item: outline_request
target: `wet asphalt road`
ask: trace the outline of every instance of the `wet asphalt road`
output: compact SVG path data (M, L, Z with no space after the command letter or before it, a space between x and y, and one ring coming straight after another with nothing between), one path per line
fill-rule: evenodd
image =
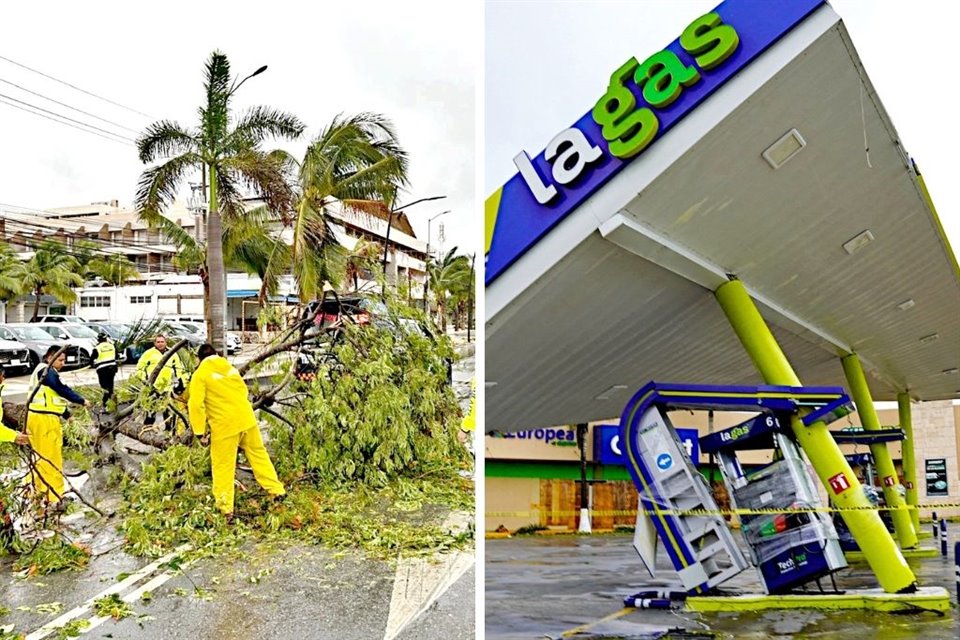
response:
M658 554L657 579L649 578L631 544L631 535L537 536L485 541L485 637L489 640L509 640L570 637L583 638L644 638L673 627L683 627L689 632L708 629L723 638L850 640L954 640L960 636L956 603L946 617L935 613L895 614L856 611L830 612L799 610L759 613L686 613L681 611L639 610L623 611L623 598L646 588L680 588L675 571L663 553ZM908 560L923 586L945 586L955 600L953 557ZM836 574L839 589L877 586L868 566L861 561ZM724 588L746 592L762 592L754 571L749 569L725 584ZM957 531L953 532L948 549L952 550ZM925 539L923 546L933 546L933 542Z
M118 594L131 597L132 616L118 621L108 620L83 635L89 638L112 638L241 640L246 639L384 639L392 606L396 607L394 584L399 574L399 566L356 553L339 553L321 547L299 546L275 548L263 543L238 556L197 561L180 571L158 570L153 576L168 574L169 579L150 591L149 601L136 596L136 586L143 586L149 577ZM125 576L147 565L148 559L134 558L115 548L122 542L109 524L97 523L87 527L84 541L98 554L83 571L24 578L12 572L12 558L0 558L0 604L11 612L0 617L0 633L11 625L15 634L28 634L115 585ZM471 567L440 594L425 587L419 591L435 600L418 616L406 622L396 637L408 640L443 638L462 640L475 637L475 571ZM462 403L469 404L469 381L473 375L474 359L469 355L454 367L454 384ZM90 619L94 614L88 610L76 619Z

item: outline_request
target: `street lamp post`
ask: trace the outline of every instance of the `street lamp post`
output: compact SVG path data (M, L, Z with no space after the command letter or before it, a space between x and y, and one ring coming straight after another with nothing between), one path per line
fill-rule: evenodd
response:
M446 198L445 195L422 198L393 209L388 212L388 225L385 238L384 247L384 253L382 263L383 273L386 280L388 255L389 249L389 238L393 219L395 214L405 209L422 202L433 201Z
M429 305L428 301L429 285L429 281L430 277L429 268L431 260L431 225L433 220L451 212L449 209L440 213L428 219L428 231L426 251L426 255L427 259L426 264L426 274L424 294L424 311L429 317Z

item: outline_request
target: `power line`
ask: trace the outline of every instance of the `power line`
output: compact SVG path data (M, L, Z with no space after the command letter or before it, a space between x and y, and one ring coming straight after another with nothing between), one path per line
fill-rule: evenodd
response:
M119 107L150 119L157 119L147 114L91 92L76 86L68 82L59 79L15 61L9 58L0 55L0 59L42 76L93 97Z
M28 109L0 98L0 103L23 111L30 114L47 119L52 121L75 129L84 132L100 137L107 140L115 142L120 144L134 146L129 142L97 133L88 129L80 127Z
M0 93L0 98L4 98L29 107L89 128L107 134L120 138L134 144L135 139L107 130L79 120L74 119L64 115L12 97L4 94Z
M12 229L16 232L32 234L38 232L44 232L50 235L55 235L59 230L76 239L92 242L97 242L112 248L125 249L149 249L164 244L176 245L171 241L165 242L161 241L157 242L142 241L133 239L121 238L104 239L93 235L80 234L75 230L68 230L61 227L51 226L24 221L20 221L10 218L5 218L4 222L7 229ZM30 237L24 240L39 242Z
M140 134L140 131L127 127L121 124L101 117L59 101L39 93L7 80L0 78L0 82L7 84L28 93L67 108L77 112L136 134Z

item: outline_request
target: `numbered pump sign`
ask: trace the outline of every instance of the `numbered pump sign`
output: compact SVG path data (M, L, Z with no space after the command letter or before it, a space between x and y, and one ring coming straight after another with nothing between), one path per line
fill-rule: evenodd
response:
M925 459L925 476L926 480L927 496L945 496L949 495L949 488L947 475L946 460L942 458L937 459Z
M625 465L625 446L620 440L620 425L595 425L594 430L594 444L595 460L601 464L616 465ZM699 432L695 429L675 428L685 450L695 465L699 465ZM677 461L671 460L669 455L665 454L665 458L656 460L658 466L662 471L669 468Z

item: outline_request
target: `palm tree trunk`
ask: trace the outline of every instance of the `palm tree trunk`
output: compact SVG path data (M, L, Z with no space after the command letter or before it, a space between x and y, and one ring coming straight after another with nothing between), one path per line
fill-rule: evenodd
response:
M209 290L210 325L208 329L208 336L213 347L221 354L226 355L224 330L225 304L225 273L222 248L222 230L221 217L218 209L217 194L217 178L215 168L210 166L210 208L207 227L207 266Z
M42 294L42 290L39 286L35 292L35 300L33 313L32 318L33 322L37 320L39 314L40 298Z

